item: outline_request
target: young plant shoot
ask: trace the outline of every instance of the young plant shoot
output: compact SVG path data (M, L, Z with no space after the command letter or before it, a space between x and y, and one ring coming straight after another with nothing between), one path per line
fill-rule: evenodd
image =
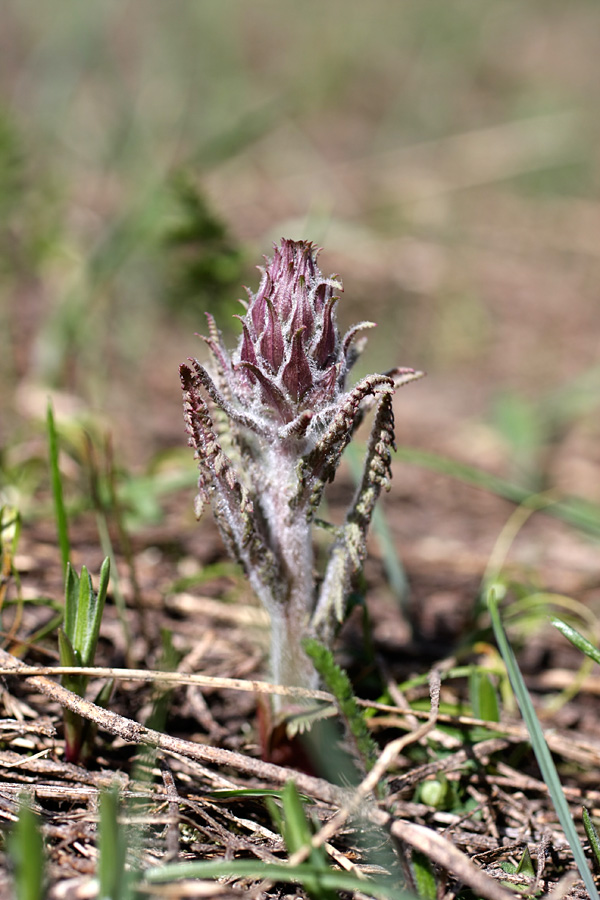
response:
M88 667L93 666L110 575L110 560L107 556L101 567L98 592L94 592L91 578L86 567L82 567L81 576L77 575L75 569L68 562L65 583L65 607L63 628L58 630L60 665L67 667ZM91 755L97 727L89 720L85 719L68 709L64 709L63 714L65 734L65 757L68 762L85 764ZM62 679L63 685L84 699L89 678L78 674L63 674ZM108 701L112 688L112 680L103 686L95 700L97 704L104 706Z
M242 566L252 587L271 617L271 673L278 684L315 688L319 676L301 644L308 635L329 646L340 623L344 620L350 588L365 559L367 530L381 488L389 486L391 450L394 446L393 394L396 388L421 376L414 369L398 368L363 378L350 390L345 382L365 343L359 334L374 323L361 321L341 337L335 315L342 284L336 276L324 277L317 266L317 251L310 242L282 240L266 263L257 294L249 291L237 349L228 352L213 317L207 314L209 335L204 338L213 359L209 368L194 360L180 368L186 426L199 466L198 517L208 501L229 552ZM337 530L323 578L314 576L312 529L326 483L333 481L342 454L367 411L374 406L375 414L360 483L343 525Z

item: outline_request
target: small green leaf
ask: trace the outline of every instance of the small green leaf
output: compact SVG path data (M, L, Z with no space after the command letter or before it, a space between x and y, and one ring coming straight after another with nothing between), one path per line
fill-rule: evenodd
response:
M58 628L59 656L60 665L66 667L81 666L81 660L79 656L76 652L68 636L62 628Z
M589 815L588 810L584 807L582 811L583 822L586 835L590 843L597 869L600 869L600 841L595 827Z
M489 674L478 668L473 668L470 675L469 684L469 690L472 710L474 717L490 722L499 722L500 718L498 700L496 690Z
M110 560L106 557L101 569L98 595L94 591L88 569L83 565L80 577L71 565L67 564L65 583L65 598L64 629L58 630L59 654L61 666L93 666L110 573ZM91 724L72 711L64 710L63 717L65 729L66 757L69 762L85 762L91 753L96 730ZM85 696L86 687L89 679L85 676L72 673L63 675L61 680L64 686L81 697ZM99 697L106 695L107 703L113 686L109 682L100 692Z
M516 874L522 874L530 878L535 878L535 871L528 847L525 847L525 849L516 870Z
M110 561L108 556L102 564L98 594L94 592L91 578L86 567L82 567L80 577L69 563L67 569L65 592L65 632L76 652L80 653L81 665L89 666L93 665L110 574Z
M82 566L79 584L79 592L75 623L75 629L72 642L74 646L80 653L87 666L88 662L86 651L89 637L89 624L90 616L95 604L95 596L90 575L86 567Z
M411 861L411 867L414 880L418 895L421 900L436 900L438 894L437 887L437 882L433 868L429 859L426 855L418 851L413 851Z

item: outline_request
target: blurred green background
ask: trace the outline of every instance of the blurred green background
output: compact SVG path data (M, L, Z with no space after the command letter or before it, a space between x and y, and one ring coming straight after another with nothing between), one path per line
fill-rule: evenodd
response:
M492 425L526 468L532 452L568 420L585 421L584 438L593 447L597 434L600 230L599 83L600 13L597 0L498 0L369 0L218 2L149 0L41 3L37 0L3 0L0 36L0 444L11 443L42 415L51 388L59 415L84 410L106 418L120 452L136 463L172 445L183 444L177 364L201 349L192 332L204 330L203 310L210 309L231 333L242 283L256 286L254 266L280 236L311 238L324 247L321 267L343 277L342 326L365 316L378 322L362 367L382 370L399 363L427 369L429 378L401 396L407 422L399 437L436 446L451 431L463 455L495 454L472 430L466 444L455 424L476 417Z

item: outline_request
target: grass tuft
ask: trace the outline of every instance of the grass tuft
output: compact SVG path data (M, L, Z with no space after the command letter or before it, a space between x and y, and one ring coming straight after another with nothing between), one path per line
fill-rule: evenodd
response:
M509 677L530 736L532 747L540 768L543 779L549 790L553 805L576 863L578 869L592 900L599 900L599 895L589 868L581 842L577 833L563 788L542 729L513 651L505 633L497 602L494 583L487 587L487 602L497 643L507 668Z

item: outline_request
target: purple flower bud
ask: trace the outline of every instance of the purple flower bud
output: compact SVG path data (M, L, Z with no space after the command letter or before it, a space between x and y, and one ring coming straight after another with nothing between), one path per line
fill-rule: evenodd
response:
M274 414L275 418L289 422L308 409L315 413L332 403L343 390L345 376L348 369L344 347L338 329L335 314L337 299L333 292L344 289L336 277L324 278L317 265L317 250L311 242L282 240L263 270L260 286L256 294L249 293L250 300L246 314L240 317L243 324L243 332L237 350L233 355L233 370L241 380L239 393L245 395L245 387L250 379L255 392L254 399L264 415Z

